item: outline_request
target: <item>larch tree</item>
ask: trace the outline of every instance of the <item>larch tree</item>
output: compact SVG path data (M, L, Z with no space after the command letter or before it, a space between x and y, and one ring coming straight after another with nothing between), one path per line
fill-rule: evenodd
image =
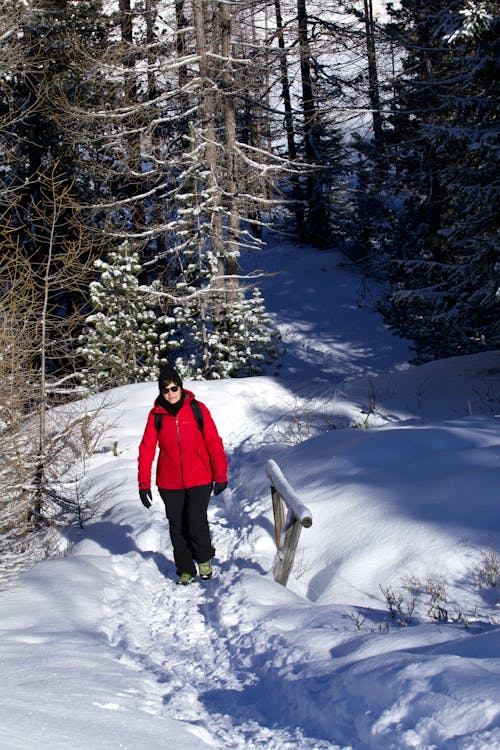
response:
M72 216L70 190L64 179L57 178L58 170L55 164L53 172L38 176L43 210L32 214L29 239L36 244L38 233L48 239L44 263L39 264L37 273L33 274L33 260L28 248L17 246L17 233L2 233L3 252L0 264L0 349L0 433L5 446L0 463L0 549L6 552L0 575L9 575L53 551L58 547L58 538L52 532L60 511L53 483L60 473L60 461L72 429L70 422L54 407L79 396L72 368L69 373L54 366L63 351L65 361L73 361L80 311L62 317L56 301L58 289L80 294L87 281L85 277L87 246L75 239L76 231L65 222Z

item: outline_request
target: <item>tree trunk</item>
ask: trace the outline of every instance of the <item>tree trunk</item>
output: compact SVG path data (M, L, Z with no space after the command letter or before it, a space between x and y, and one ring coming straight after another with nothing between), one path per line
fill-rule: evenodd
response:
M132 17L131 5L130 0L119 0L120 14L120 27L122 40L125 44L124 61L123 66L125 79L124 84L124 97L129 106L137 102L138 94L136 77ZM126 197L132 197L142 190L135 175L141 174L141 137L138 132L133 133L125 139L128 153L128 165L131 175L124 178L123 187ZM132 214L132 220L133 228L140 230L145 224L145 213L143 204L137 201L133 203ZM138 130L130 122L130 130Z
M297 151L295 141L295 131L293 117L287 59L280 0L275 0L274 4L275 8L278 43L280 54L280 71L281 87L285 113L284 118L287 143L288 155L291 162L297 161ZM299 241L304 242L306 237L304 213L302 202L302 198L298 176L292 177L292 193L294 204L294 213L295 217L297 234Z
M189 25L188 20L184 12L184 6L185 0L175 0L176 30L176 50L177 56L181 61L186 53L186 30ZM187 71L185 65L179 66L178 81L180 93L179 98L181 113L189 111L189 97L187 93L184 89L188 81ZM186 134L189 129L189 124L185 118L181 118L181 128Z
M234 98L234 90L235 84L232 66L232 9L230 4L224 1L220 3L221 13L221 28L222 40L221 49L223 61L222 85L224 117L225 173L225 192L227 203L227 244L225 269L227 274L233 277L226 281L226 304L230 304L236 298L238 290L238 281L236 277L239 273L239 252L240 222L237 192L236 139L236 120Z
M306 6L306 0L297 0L298 34L302 91L302 101L304 124L305 155L311 170L307 179L308 229L310 242L317 247L325 247L328 241L329 223L323 191L322 174L320 168L322 157L319 135L317 106L314 95L311 67L311 56L308 35L308 18Z
M376 53L374 29L373 7L372 0L364 0L365 30L367 53L368 70L369 92L370 105L372 110L373 128L375 143L378 148L382 147L383 141L382 118L380 108L380 101Z
M206 31L208 26L204 11L205 4L203 0L193 0L193 14L197 49L199 60L200 114L202 136L205 140L205 157L207 168L207 189L210 194L211 224L211 241L212 251L217 263L217 274L223 278L225 271L224 255L223 222L221 209L222 201L221 191L218 182L219 165L218 160L217 137L215 126L216 108L216 92L210 79L210 72ZM224 295L216 291L213 296L214 312L214 321L220 321L223 317Z

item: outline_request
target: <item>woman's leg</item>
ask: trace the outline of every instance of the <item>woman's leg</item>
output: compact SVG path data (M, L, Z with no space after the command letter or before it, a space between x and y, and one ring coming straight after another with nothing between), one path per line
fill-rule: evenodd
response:
M174 559L177 569L177 574L179 575L184 572L189 573L194 576L198 573L193 562L194 552L191 546L189 536L188 513L187 492L184 490L171 490L159 489L159 492L165 505L166 515L169 522L169 531L173 549Z
M194 559L198 562L204 562L210 560L215 554L215 550L211 542L209 526L207 516L207 511L210 498L212 485L208 484L187 489L185 505L187 514L187 523L189 539L189 543Z

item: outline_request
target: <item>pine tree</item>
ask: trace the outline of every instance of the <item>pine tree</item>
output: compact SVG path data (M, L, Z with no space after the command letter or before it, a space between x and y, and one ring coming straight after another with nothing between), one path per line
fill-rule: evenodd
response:
M230 309L224 309L227 325L222 334L214 328L204 308L204 295L198 296L199 304L188 306L176 307L170 319L174 328L182 319L183 327L186 331L186 337L175 342L179 347L179 354L174 362L182 376L197 379L219 379L261 374L263 362L275 356L275 335L260 292L256 287L248 299L240 289L237 300L231 300Z
M498 200L496 186L498 171L498 103L495 97L496 65L498 58L498 18L495 7L489 1L446 3L437 1L424 6L403 1L398 30L408 45L394 119L394 162L401 185L401 204L393 229L392 290L383 308L390 322L415 342L419 360L468 353L496 347L500 344L498 296Z
M498 74L500 17L497 5L489 0L467 0L441 13L438 35L451 52L451 83L440 94L441 121L431 128L426 128L425 134L436 151L447 155L442 170L448 210L443 218L442 235L450 251L441 273L441 285L449 302L435 311L433 322L435 332L449 331L452 354L494 348L500 346L499 306L500 266L498 179L500 171L498 117L500 110L498 95Z
M108 261L97 260L94 264L100 275L100 279L90 284L91 301L94 311L86 320L86 327L80 339L79 354L85 362L81 376L82 382L96 390L109 387L156 378L161 361L160 351L165 349L164 336L158 336L157 311L158 301L156 284L149 286L140 285L138 279L141 269L137 252L132 250L129 243L125 241L114 251L110 252Z

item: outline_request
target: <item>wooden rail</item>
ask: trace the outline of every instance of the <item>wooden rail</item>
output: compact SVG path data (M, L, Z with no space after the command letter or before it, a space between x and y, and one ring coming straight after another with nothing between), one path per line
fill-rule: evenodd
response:
M309 528L312 524L312 515L308 508L303 504L294 490L288 483L275 461L269 460L266 465L266 472L271 484L271 492L273 508L275 531L275 540L277 551L273 567L274 579L281 584L286 586L292 567L302 527ZM287 511L285 516L284 505Z

